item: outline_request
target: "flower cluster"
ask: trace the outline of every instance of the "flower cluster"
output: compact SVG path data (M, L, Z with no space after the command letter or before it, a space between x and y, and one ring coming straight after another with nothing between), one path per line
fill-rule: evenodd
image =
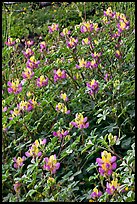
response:
M55 31L59 30L59 25L54 23L50 26L48 26L49 29L49 33L53 33Z
M96 94L98 92L99 88L99 83L97 81L93 79L91 82L87 82L86 84L89 89L89 94L92 95Z
M14 164L14 168L18 169L19 168L22 166L23 166L23 161L25 161L26 157L24 155L21 159L21 157L16 158L15 156L13 159L13 160L15 163Z
M80 27L80 31L83 33L88 32L92 32L94 28L93 27L93 23L92 25L91 21L89 21L81 23Z
M58 70L54 70L54 82L55 82L61 79L65 79L67 77L66 72L67 71L63 70L61 71L59 68Z
M25 79L31 79L34 75L34 74L33 70L29 68L25 68L23 73L22 71L22 77Z
M32 57L30 56L34 55L34 52L29 48L27 48L26 51L22 51L23 55L27 58Z
M71 113L70 112L70 110L68 110L66 106L65 107L64 103L58 103L56 106L56 111L61 112L67 114Z
M89 126L89 122L87 122L87 117L84 118L82 113L76 113L75 118L75 120L69 123L73 126L76 126L74 127L81 129L90 127Z
M118 183L118 179L115 179L114 181L114 179L110 182L112 183L108 183L107 181L106 188L106 192L110 195L111 195L115 192L114 191L118 189L119 184Z
M10 82L9 80L7 84L9 86L8 91L10 93L18 94L19 93L22 91L22 85L23 84L19 83L19 79L17 79L14 81Z
M91 62L89 61L85 61L83 57L82 59L80 59L78 60L79 64L76 64L76 68L80 69L81 68L87 68L91 67Z
M32 145L26 153L25 151L25 154L27 157L31 157L36 158L34 157L39 157L43 154L42 153L39 149L40 145L42 145L46 144L46 139L41 140L40 138L40 142L37 140L35 140L35 141Z
M64 28L62 32L60 34L62 37L67 36L71 34L71 30L70 32L67 28Z
M4 43L8 46L11 46L16 45L14 44L17 42L13 41L13 38L9 37L7 41L7 42Z
M58 169L59 169L60 165L59 161L58 163L57 161L55 153L53 156L52 154L49 158L47 157L44 158L44 163L45 163L43 167L43 169L51 172L51 174L55 174Z
M75 48L77 45L78 41L79 40L72 37L71 37L65 42L67 43L67 47L70 48Z
M68 135L69 132L66 130L65 132L62 128L62 130L58 130L57 132L53 132L53 136L55 136L59 138L60 140L67 135Z
M60 98L64 100L66 103L68 100L68 98L66 93L61 93L60 96Z
M94 188L93 191L90 196L94 199L97 198L99 198L102 194L103 193L96 188Z
M28 60L26 64L27 68L34 69L34 68L38 68L38 66L40 62L39 59L37 62L34 56L33 56L29 59Z
M40 87L47 86L48 84L48 80L47 76L45 80L45 77L42 75L37 79L36 84L39 88Z
M101 157L103 158L97 158L96 161L98 163L99 169L99 173L103 176L109 176L111 175L113 170L116 169L117 164L116 163L116 156L111 156L111 153L106 152L108 151L104 151L101 153Z

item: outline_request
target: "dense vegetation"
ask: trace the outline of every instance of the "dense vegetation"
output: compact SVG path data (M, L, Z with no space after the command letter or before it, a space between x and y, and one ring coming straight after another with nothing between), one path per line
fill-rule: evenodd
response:
M28 2L5 6L2 6L2 77L2 192L3 202L68 202L131 202L135 201L135 78L135 2L87 2L57 3L53 2L51 6L41 8L36 4Z

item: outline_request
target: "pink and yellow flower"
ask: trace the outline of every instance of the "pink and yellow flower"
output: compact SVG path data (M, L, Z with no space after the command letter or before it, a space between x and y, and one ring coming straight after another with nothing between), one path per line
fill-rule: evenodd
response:
M88 32L92 32L93 30L93 24L89 21L85 22L84 21L81 25L80 30L82 33Z
M11 115L12 116L8 118L11 120L13 120L13 118L20 115L20 110L17 108L13 108L15 109L10 111Z
M69 132L66 130L65 132L62 128L62 130L58 130L57 132L53 132L53 136L55 136L59 138L60 140L67 135L68 135Z
M9 86L8 91L10 93L18 94L19 93L22 91L22 85L23 84L19 83L19 79L17 79L14 81L10 82L9 80L7 84Z
M84 58L78 60L79 64L80 65L76 64L76 68L80 69L81 68L85 68L83 67L87 68L91 67L91 62L89 61L84 60Z
M110 195L112 195L115 191L116 190L117 190L119 186L118 181L118 179L115 179L114 181L114 179L110 182L112 183L108 183L107 181L106 188L106 192Z
M38 66L40 62L39 59L37 62L34 56L33 56L29 59L28 60L26 64L27 68L34 69L34 68L38 68Z
M34 52L29 48L27 48L26 51L22 51L23 55L27 58L32 57L30 56L34 55Z
M16 193L17 194L18 194L19 196L20 192L21 183L17 181L14 185L13 183L14 189Z
M55 174L56 172L60 167L60 163L58 161L57 163L56 154L53 155L52 154L49 158L47 157L44 158L44 163L45 163L43 167L43 169L51 172L51 174Z
M99 89L99 84L94 78L91 82L87 82L86 84L89 89L89 94L92 95L97 93Z
M65 107L64 103L58 103L56 106L56 110L57 112L61 112L67 114L71 113L70 112L70 110L68 110L66 106Z
M70 37L69 40L66 41L68 49L69 48L75 48L77 45L78 41L79 40L72 37Z
M42 75L37 79L36 84L39 88L40 87L47 86L48 84L48 78L46 76L46 78Z
M55 31L59 30L59 25L54 23L50 26L48 26L49 29L49 33L53 33Z
M105 151L101 152L101 157L103 158L97 158L96 161L98 163L99 169L99 173L103 176L109 176L113 173L111 172L116 169L117 165L115 161L116 161L116 156L111 156L111 153L106 152L108 151Z
M82 113L76 113L74 121L70 122L71 125L76 127L77 128L81 129L86 128L90 127L89 126L89 122L87 122L87 117L84 118Z
M13 46L16 42L12 40L14 39L9 37L7 41L7 42L4 43L8 46Z
M64 70L61 71L59 68L58 70L54 70L54 82L55 82L61 79L65 79L66 77L66 71Z
M111 7L107 7L109 8L105 11L104 12L104 16L114 17L115 13L115 12L112 11Z
M25 41L25 45L28 47L31 47L34 43L34 41L32 40L27 40L29 41Z
M62 32L59 34L64 37L65 36L66 36L70 35L71 31L70 31L66 28L64 28Z
M13 159L13 160L15 163L14 164L14 168L18 169L19 168L23 166L23 162L25 161L26 157L24 155L21 159L21 157L16 158L15 156Z
M122 56L121 52L118 50L116 50L115 54L116 58L120 59Z
M60 96L60 98L64 100L66 103L68 100L68 98L66 93L61 93Z
M94 188L92 194L91 192L91 197L95 199L95 198L99 198L102 194L103 193L96 188Z
M41 153L43 152L39 151L40 144L38 140L35 140L35 141L32 145L26 153L25 151L25 155L28 157L31 157L36 158L34 157L39 157L43 154Z
M42 42L40 42L39 46L40 44L40 52L44 52L42 51L46 50L46 42L44 41Z
M82 45L90 45L90 43L91 43L89 38L85 38L83 39L82 40Z
M34 75L34 71L33 73L32 69L28 68L26 68L25 68L23 73L22 71L22 77L25 79L31 79Z

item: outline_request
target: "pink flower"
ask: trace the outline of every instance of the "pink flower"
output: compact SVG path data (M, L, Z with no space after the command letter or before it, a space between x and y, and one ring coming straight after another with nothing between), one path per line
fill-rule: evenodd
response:
M61 79L65 79L66 77L66 71L64 70L61 71L59 68L58 70L54 70L54 82L55 82Z
M86 128L90 127L89 126L89 122L87 122L87 117L84 118L82 114L83 113L77 113L75 118L74 121L70 122L71 125L76 127L77 128L81 129Z
M40 42L39 46L40 44L40 52L44 52L42 51L46 50L46 42L44 41L42 42Z
M13 41L13 39L9 37L7 42L4 43L8 46L12 46L17 42Z
M57 112L61 112L67 114L71 113L70 112L70 110L68 110L66 106L65 107L64 103L58 103L56 106L56 110Z
M54 23L50 26L48 26L49 29L49 33L53 33L55 31L59 30L59 25Z
M122 55L120 51L118 50L116 50L115 54L116 58L121 59L122 57Z
M66 28L64 28L62 32L60 34L62 37L70 35L71 31L70 31Z
M43 153L39 151L40 144L38 140L35 140L35 141L32 145L26 153L25 151L25 155L28 157L32 157L35 158L36 157L40 157L42 154ZM45 140L44 143L46 142Z
M40 62L41 61L36 61L36 60L34 56L33 56L29 59L28 60L26 64L27 68L34 69L34 68L38 68L38 66Z
M21 167L22 165L23 167L23 162L26 158L24 155L21 159L21 157L16 158L15 156L13 159L15 163L14 164L14 168L18 168L17 169Z
M116 164L115 160L116 162L116 156L111 156L111 153L106 152L108 151L103 151L101 154L102 158L97 158L96 161L98 163L99 169L99 173L103 176L109 176L111 175L113 170L116 169L117 164Z
M34 76L34 72L29 68L25 68L24 71L23 73L22 71L22 77L25 79L30 79Z
M34 52L29 48L27 48L26 51L22 51L23 55L27 58L32 57L30 56L34 55Z
M80 31L83 33L88 32L92 32L93 30L93 25L89 20L88 22L84 22L81 24Z
M97 93L99 89L99 83L95 80L94 79L90 82L87 82L86 84L89 89L89 94L92 95Z
M18 94L19 93L22 91L22 85L23 84L19 83L19 79L17 79L14 81L10 82L9 80L7 84L9 86L8 91L10 93Z
M18 194L20 194L20 189L21 183L19 182L15 182L17 183L13 184L15 192Z
M72 37L71 37L65 42L67 43L67 47L70 48L75 48L77 45L78 41L79 40Z
M68 135L68 131L67 130L65 131L62 129L61 131L53 132L53 135L59 138L60 140L67 135Z
M90 43L91 43L89 38L84 38L86 39L82 39L82 45L90 45Z
M31 47L34 43L34 41L32 40L27 40L29 41L25 41L25 45L28 47Z
M64 100L66 103L68 101L68 97L67 97L66 93L61 93L60 96L60 98Z
M91 66L91 62L89 61L87 61L82 58L83 59L80 59L78 60L79 64L76 64L76 68L78 69L83 68L90 68Z
M107 181L106 188L106 192L110 195L112 195L115 191L115 189L116 191L119 185L117 182L119 181L116 179L114 180L112 180L111 183L108 183Z
M60 164L61 163L57 162L56 155L55 153L53 156L52 154L49 158L47 157L44 158L45 165L44 163L43 169L51 172L51 174L55 174L58 169L59 169L60 165Z
M91 197L94 198L99 198L102 194L103 193L96 188L94 188L92 194L91 192Z
M47 76L45 80L45 77L43 75L39 77L36 82L36 85L39 87L47 86L48 84L48 80Z

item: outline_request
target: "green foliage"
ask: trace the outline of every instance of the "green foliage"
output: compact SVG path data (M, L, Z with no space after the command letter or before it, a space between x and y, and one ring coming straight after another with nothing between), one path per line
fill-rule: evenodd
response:
M135 109L135 35L134 31L135 23L135 18L134 14L135 6L134 2L73 2L69 4L65 2L58 4L53 1L52 5L41 9L39 7L33 8L33 3L29 2L8 6L9 10L3 4L2 27L3 25L2 36L3 47L2 54L2 123L3 127L2 134L2 198L4 202L86 202L90 200L101 202L135 202L135 197ZM30 48L33 50L36 61L41 61L37 68L33 69L35 75L30 79L23 80L23 74L28 59L25 58L22 51L26 51L27 47L21 39L23 38L25 42L29 40L28 35L34 40L34 44ZM122 31L119 37L113 38L109 33L117 33L118 19L108 17L110 24L103 22L104 18L103 13L109 6L116 12L124 13L130 22L130 27ZM102 151L106 151L116 157L117 166L109 177L100 175L96 159L101 157ZM95 52L100 54L97 68L85 68L87 67L76 68L76 65L80 65L80 59L87 61L93 61ZM17 79L22 83L22 90L19 94L9 93L9 89L8 81L12 82ZM106 190L106 183L113 180L118 180L118 185L112 195L109 195ZM91 20L90 24L95 26L91 32L80 32L81 23L87 22ZM42 75L48 78L48 85L40 87L36 84L37 79ZM55 70L65 70L67 76L55 82ZM70 40L69 36L78 38L78 44L73 48L67 47L67 40ZM89 94L90 88L86 86L90 81L92 85L98 82L99 88L96 92ZM14 46L8 46L4 44L9 36L17 41ZM95 187L103 194L98 198L93 198L91 195ZM49 34L49 27L54 23L59 25L59 29ZM60 35L64 28L66 28L71 31L70 35L64 37ZM46 41L46 50L40 53L40 42ZM82 40L89 37L91 41L90 45L82 45ZM115 56L117 49L121 54L121 59ZM61 97L61 93L66 93L68 101ZM60 165L53 174L52 171L59 162ZM100 29L96 31L96 23L101 24ZM26 157L22 165L20 162L24 155ZM47 158L49 167L44 167ZM27 152L31 154L31 150L34 156L27 156ZM108 80L103 79L108 73ZM32 109L27 109L28 102ZM86 128L81 128L81 125L87 125ZM62 136L66 130L67 132L66 136ZM19 105L22 101L22 110ZM22 12L16 12L16 10L22 10ZM56 159L53 159L53 155L56 155ZM65 113L70 109L70 113ZM19 165L18 169L15 164Z

